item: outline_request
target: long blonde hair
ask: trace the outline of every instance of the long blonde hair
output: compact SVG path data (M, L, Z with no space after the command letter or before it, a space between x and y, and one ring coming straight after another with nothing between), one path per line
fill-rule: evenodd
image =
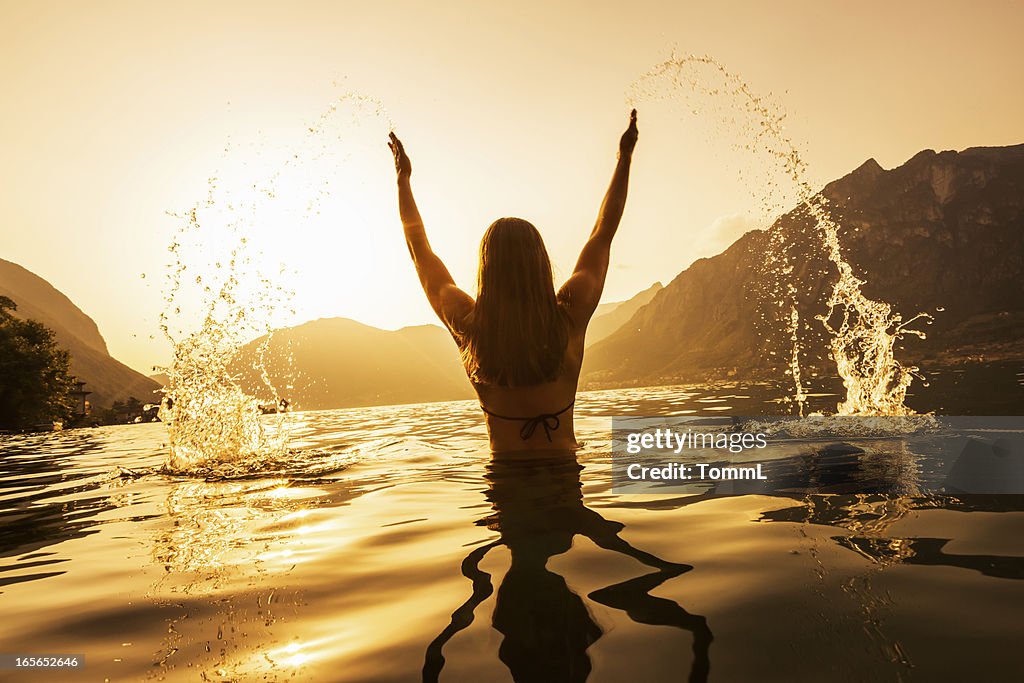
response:
M507 386L528 386L555 380L561 370L568 339L568 318L556 299L550 260L540 234L532 224L519 218L500 218L489 227L481 242L476 306L461 339L463 361L471 379L474 383Z

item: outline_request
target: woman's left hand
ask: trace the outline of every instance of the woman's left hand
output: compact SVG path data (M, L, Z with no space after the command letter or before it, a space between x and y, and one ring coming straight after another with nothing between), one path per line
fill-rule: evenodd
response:
M637 119L637 112L635 108L631 112L629 125L627 129L623 134L620 140L620 157L624 156L628 157L632 155L638 138Z
M389 140L388 145L393 154L394 158L396 172L399 179L408 179L411 175L411 162L406 154L403 144L397 137L393 131L389 135Z

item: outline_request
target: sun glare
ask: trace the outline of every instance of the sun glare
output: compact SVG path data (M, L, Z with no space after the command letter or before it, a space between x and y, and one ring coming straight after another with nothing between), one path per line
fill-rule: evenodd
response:
M318 125L272 135L260 135L246 143L229 143L217 170L208 179L208 193L194 208L177 214L185 221L194 214L197 229L186 235L180 248L179 261L189 264L175 308L202 314L209 306L196 305L214 296L227 277L238 276L233 290L243 302L262 300L270 287L283 291L285 300L260 312L273 320L253 320L256 328L286 326L321 317L341 316L385 326L425 307L421 301L403 295L416 284L397 222L391 162L385 145L387 122L352 106L328 108ZM199 321L181 320L183 328Z

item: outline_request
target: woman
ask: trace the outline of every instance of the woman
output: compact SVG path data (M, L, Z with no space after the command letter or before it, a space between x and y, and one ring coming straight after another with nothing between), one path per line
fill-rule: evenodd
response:
M410 186L411 163L400 140L391 132L389 144L394 157L398 181L399 207L406 240L422 286L431 305L458 345L466 371L485 414L492 452L577 448L573 424L573 408L583 356L586 328L600 300L608 268L611 243L620 222L626 199L631 158L637 140L636 111L632 110L627 131L621 136L617 166L595 225L577 261L574 271L556 295L549 258L536 227L519 218L502 218L490 225L481 242L477 300L460 289L439 257L432 250Z

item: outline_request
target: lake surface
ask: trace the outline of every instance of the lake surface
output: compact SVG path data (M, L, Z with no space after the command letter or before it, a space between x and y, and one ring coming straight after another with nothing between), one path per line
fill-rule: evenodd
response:
M1020 680L1024 589L1024 495L989 495L623 496L611 492L609 429L616 415L759 414L780 411L770 386L722 384L584 393L576 403L581 452L491 459L478 406L460 402L294 414L292 454L257 471L204 471L188 476L159 473L166 456L166 430L160 423L0 438L0 653L84 654L85 668L57 673L0 671L1 680L332 681L821 681ZM999 372L1006 389L970 402L948 390L933 401L977 407L959 414L1020 414L1022 374ZM933 393L945 386L990 381L952 377L931 383ZM815 399L834 406L835 396Z

